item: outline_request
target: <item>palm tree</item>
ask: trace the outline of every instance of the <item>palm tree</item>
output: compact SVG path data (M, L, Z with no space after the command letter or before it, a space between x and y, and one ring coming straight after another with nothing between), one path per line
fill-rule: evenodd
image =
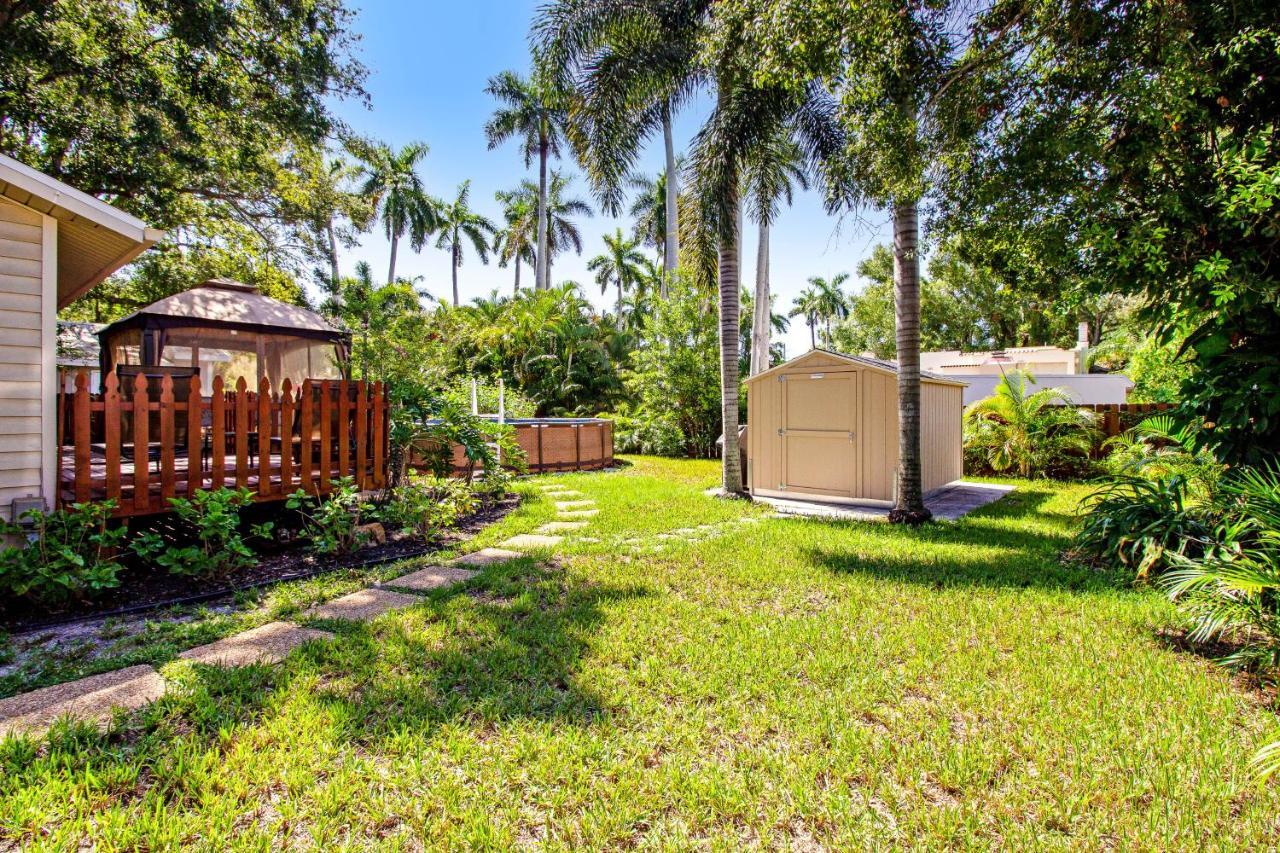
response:
M604 235L606 251L590 260L587 269L594 273L596 282L600 285L603 295L611 284L617 287L616 315L621 318L623 310L624 293L631 290L645 279L645 259L638 249L638 241L625 237L622 231L619 227L613 236Z
M842 319L848 315L849 308L847 299L842 289L843 285L849 278L849 273L839 273L829 280L816 276L808 278L813 298L816 318L824 323L823 340L824 346L830 348L832 344L832 321Z
M792 317L803 317L811 333L811 349L816 347L816 327L820 318L818 295L812 287L803 290L793 301L793 307L787 316Z
M1095 443L1095 423L1093 414L1076 407L1069 392L1061 388L1047 388L1033 391L1035 379L1028 373L1015 371L1003 376L996 385L992 395L969 405L964 411L965 447L982 451L993 469L1000 472L1015 467L1021 477L1029 477L1046 462L1065 452L1087 455Z
M485 128L489 149L495 148L512 137L519 137L526 167L530 165L536 155L539 167L535 288L542 290L549 286L548 259L548 161L551 156L559 157L564 123L566 116L563 97L551 80L540 74L526 80L513 71L505 71L490 79L485 91L503 104L495 112Z
M534 29L540 55L575 94L570 137L607 211L617 211L626 175L631 174L642 143L661 123L674 105L693 95L702 85L715 84L715 106L696 137L688 170L693 180L688 192L698 223L686 223L705 243L695 248L702 257L717 256L724 491L735 494L743 491L738 448L739 346L739 238L743 171L752 151L786 127L803 134L802 151L816 162L833 162L844 144L827 97L819 87L795 88L762 84L745 69L735 49L738 39L722 40L724 52L706 52L714 0L558 0L543 8ZM674 175L674 157L669 154L668 175ZM674 216L674 204L668 207L668 227ZM676 252L667 249L668 263Z
M770 227L778 212L779 203L784 201L789 207L793 199L793 184L807 190L809 185L807 176L802 166L803 157L796 143L789 135L780 134L753 152L746 166L746 185L753 216L759 225L755 291L753 299L752 343L749 376L768 370L770 357L770 321L772 313L769 272Z
M390 242L390 256L387 283L394 283L399 240L408 234L414 244L420 245L440 227L435 202L426 192L416 168L429 149L425 143L413 142L396 151L385 144L354 140L348 145L361 161L360 174L363 179L359 192L373 200Z
M572 249L575 254L581 255L583 248L581 232L573 219L581 217L591 218L594 214L592 207L584 200L567 195L572 180L557 172L552 172L547 195L547 255L545 270L549 283L551 279L551 269L556 256Z
M523 186L513 190L495 192L495 198L503 205L505 225L496 235L493 250L501 267L512 263L514 267L514 279L513 292L519 294L521 263L535 266L536 255L535 248L537 221L537 195L526 193Z
M483 263L488 263L489 239L497 230L488 219L469 209L469 194L470 180L459 185L457 196L453 202L439 205L439 236L436 242L436 248L449 251L451 256L453 306L459 306L458 269L463 261L464 242L470 242Z
M655 248L663 271L659 287L660 295L664 300L667 296L667 282L678 266L678 259L668 259L668 252L678 252L678 240L675 235L676 223L670 212L675 204L673 193L678 183L678 178L667 179L669 174L678 175L678 169L683 166L683 158L675 158L676 172L672 173L664 170L651 177L641 174L632 174L628 179L628 184L637 192L628 214L634 221L634 236L644 244Z

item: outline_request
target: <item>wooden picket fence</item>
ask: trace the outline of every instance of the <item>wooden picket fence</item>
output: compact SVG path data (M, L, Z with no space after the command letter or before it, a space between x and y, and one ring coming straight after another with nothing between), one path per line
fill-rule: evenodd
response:
M306 379L296 390L287 378L277 392L264 377L253 392L242 377L231 392L215 377L210 398L202 397L200 378L135 375L125 388L113 371L104 377L102 394L90 393L88 374L82 370L75 376L74 391L60 393L58 419L59 502L115 500L117 517L170 511L170 498L226 487L251 488L259 501L284 500L299 489L318 496L330 492L335 480L349 476L362 490L382 488L388 480L388 408L382 383Z
M1151 415L1171 410L1174 406L1167 403L1141 403L1127 404L1082 404L1077 407L1099 415L1097 423L1104 440L1124 432Z

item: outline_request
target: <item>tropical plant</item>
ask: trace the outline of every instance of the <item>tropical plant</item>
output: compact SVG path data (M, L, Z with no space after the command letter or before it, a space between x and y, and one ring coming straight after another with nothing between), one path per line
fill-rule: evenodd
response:
M153 531L141 534L130 543L133 550L143 560L155 563L175 575L201 577L221 575L250 565L256 557L240 532L241 510L254 502L255 492L248 489L224 488L197 492L191 498L181 497L169 498L175 515L188 527L193 543L179 548ZM268 540L274 527L274 522L264 522L250 527L250 536Z
M482 263L488 264L490 240L497 230L491 221L469 207L470 180L460 183L455 199L451 202L439 204L437 226L439 235L436 241L436 248L450 252L452 279L453 306L459 306L458 271L463 262L465 244L470 243Z
M581 254L583 246L581 232L574 219L582 217L591 217L595 211L582 199L568 195L571 180L557 171L551 174L547 189L547 248L548 256L545 271L549 277L556 256L571 249L577 254ZM512 212L525 217L538 207L539 187L526 179L517 189L498 193L499 200L512 206ZM522 234L531 231L536 225L536 221L520 219L514 226Z
M842 288L850 275L842 272L829 279L816 276L808 278L811 290L812 309L817 317L824 325L822 336L823 345L829 348L833 346L832 327L833 321L840 321L848 315L848 302Z
M430 149L424 142L412 142L397 151L384 144L352 139L347 145L361 161L360 174L363 179L359 191L373 201L390 243L390 254L387 283L394 283L399 240L407 235L415 246L419 246L442 225L438 203L427 194L417 168Z
M101 502L74 503L52 511L28 510L20 519L30 526L0 521L0 533L22 543L5 547L0 553L0 591L14 598L24 598L46 605L62 604L69 599L83 601L119 585L119 574L123 568L113 555L127 535L127 526L110 526L109 520L116 506L115 501L109 499Z
M638 241L625 237L619 227L613 235L604 234L605 251L590 260L587 267L595 276L596 283L600 286L603 295L611 285L617 289L616 315L622 317L624 294L644 284L646 280L645 259L638 249Z
M806 324L809 329L811 338L811 348L816 348L817 344L816 331L820 318L820 312L818 295L813 286L802 290L793 300L793 305L788 317L803 317Z
M1145 418L1131 429L1107 439L1102 445L1107 454L1102 464L1105 470L1116 476L1131 474L1153 479L1160 479L1177 475L1183 478L1197 495L1207 501L1213 501L1219 478L1225 469L1200 438L1198 429L1179 421L1167 414Z
M752 151L745 170L746 190L749 210L758 225L758 238L755 287L753 305L749 376L768 369L770 361L770 334L772 323L772 302L770 290L770 229L779 211L780 203L791 206L795 185L807 191L809 184L803 165L803 156L794 140L785 134L780 134Z
M513 265L514 269L513 295L518 295L520 288L521 266L524 262L533 267L536 262L537 199L524 192L523 186L514 190L496 192L495 197L503 206L503 215L505 226L497 231L494 241L493 250L500 266Z
M536 155L538 162L537 242L536 246L535 289L544 290L549 287L548 176L549 157L559 157L565 117L565 98L554 80L540 73L527 80L512 71L504 71L489 80L485 91L501 104L485 127L489 148L494 148L511 138L519 138L526 167L530 165Z
M368 534L362 530L362 520L373 508L373 504L364 498L351 477L343 477L332 482L332 490L324 499L309 495L300 489L291 495L286 502L287 509L296 511L302 521L304 534L310 539L313 549L318 553L332 555L346 554L367 542Z
M456 525L459 520L473 512L476 504L475 490L468 482L458 479L427 477L411 472L400 484L390 490L385 501L376 508L375 514L379 521L391 528L430 541L438 540L444 530Z
M1015 371L1004 375L996 385L992 395L969 405L964 411L964 445L983 454L993 470L1002 471L1012 468L1025 478L1043 472L1064 456L1077 455L1086 456L1093 448L1096 428L1093 415L1075 406L1069 392L1059 388L1034 389L1034 377L1024 372Z

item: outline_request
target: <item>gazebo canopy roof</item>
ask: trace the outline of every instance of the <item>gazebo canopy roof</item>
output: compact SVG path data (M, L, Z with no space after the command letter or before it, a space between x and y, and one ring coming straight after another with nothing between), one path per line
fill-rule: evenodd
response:
M100 333L104 340L113 332L129 328L221 327L332 340L346 340L350 335L334 327L314 311L260 294L254 286L227 279L213 278L185 291L159 300L104 328Z

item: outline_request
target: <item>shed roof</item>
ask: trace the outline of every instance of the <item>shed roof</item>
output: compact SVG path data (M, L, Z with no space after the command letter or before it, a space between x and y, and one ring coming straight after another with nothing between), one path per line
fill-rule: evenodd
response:
M120 328L211 325L229 327L250 328L277 333L300 333L309 337L336 338L347 336L314 311L261 294L254 286L228 279L213 278L186 291L161 299L110 325L103 333Z
M814 348L808 352L749 378L743 381L750 383L788 368L791 368L816 355L823 355L840 359L852 364L896 376L898 371L897 363L868 356L852 355L822 348ZM967 386L966 382L950 377L922 370L921 374L922 380L940 384Z
M58 220L57 271L57 305L60 310L164 237L163 231L149 227L141 220L7 156L0 155L0 196Z

